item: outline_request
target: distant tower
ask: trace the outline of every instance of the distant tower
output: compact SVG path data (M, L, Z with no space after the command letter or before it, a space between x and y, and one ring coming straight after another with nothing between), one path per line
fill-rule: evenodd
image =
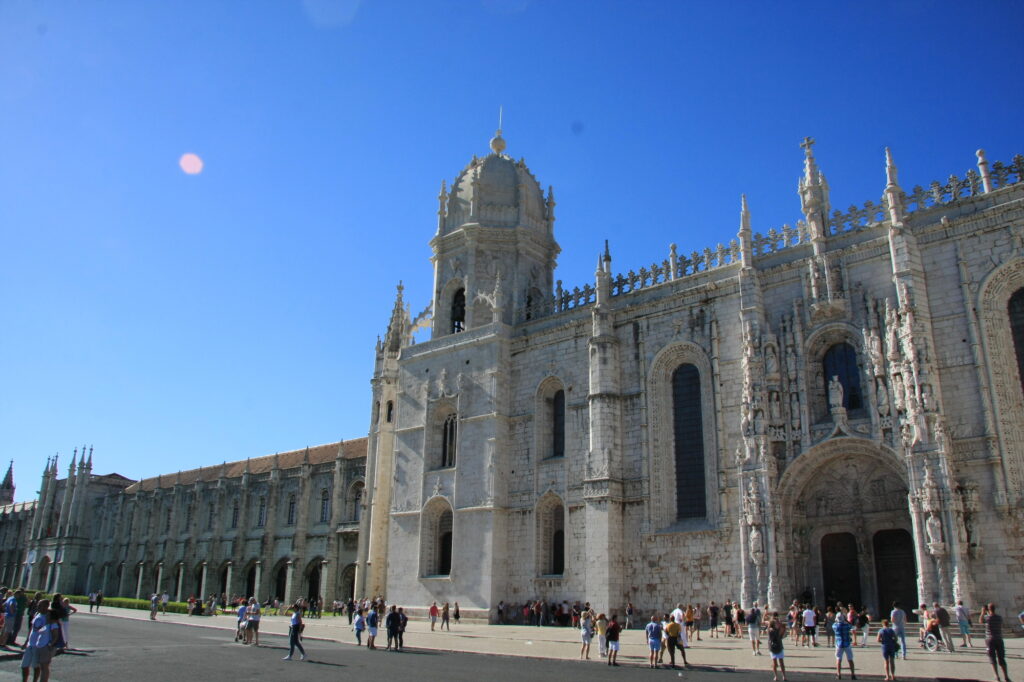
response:
M4 505L13 504L15 492L15 487L13 479L13 459L9 465L8 470L0 486L0 505Z

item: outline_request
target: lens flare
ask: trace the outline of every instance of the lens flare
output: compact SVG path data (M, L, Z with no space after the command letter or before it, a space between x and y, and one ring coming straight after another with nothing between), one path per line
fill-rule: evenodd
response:
M201 173L204 165L202 159L197 155L193 153L184 153L179 160L179 165L185 174L194 175Z

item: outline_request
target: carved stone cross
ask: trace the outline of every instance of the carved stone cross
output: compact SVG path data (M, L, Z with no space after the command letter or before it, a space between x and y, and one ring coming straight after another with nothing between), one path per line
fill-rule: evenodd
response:
M815 143L814 137L805 137L803 141L800 145L804 150L809 152L811 148Z

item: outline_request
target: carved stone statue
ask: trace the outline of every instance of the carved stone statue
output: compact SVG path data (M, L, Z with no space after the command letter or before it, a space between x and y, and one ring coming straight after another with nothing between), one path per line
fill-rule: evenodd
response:
M843 405L844 389L837 375L834 374L828 385L829 402L830 408L841 408Z
M758 566L764 566L766 557L763 545L762 535L757 525L750 528L749 539L749 544L751 557L754 563Z
M773 423L777 422L781 420L781 400L778 392L772 391L769 403L769 408L770 418Z
M877 411L883 417L888 416L890 412L889 398L884 379L879 378L877 381L876 396Z
M768 376L776 375L778 372L778 356L774 346L767 346L765 353L765 371Z
M943 542L942 529L942 524L935 511L932 511L926 522L926 527L929 544L939 544Z
M800 404L799 398L796 393L792 393L790 399L790 412L791 426L794 431L799 431L801 427Z
M795 380L797 375L797 357L793 346L788 346L786 354L787 374L791 380Z
M893 375L893 386L894 394L893 394L895 405L898 411L902 411L906 409L905 400L905 393L906 395L905 385L901 374L898 373Z

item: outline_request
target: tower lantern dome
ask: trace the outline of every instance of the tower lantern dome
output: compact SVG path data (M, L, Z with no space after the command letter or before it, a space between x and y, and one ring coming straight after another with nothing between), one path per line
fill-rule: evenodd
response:
M451 233L468 224L475 224L485 227L525 228L543 231L548 227L548 211L540 185L523 160L514 160L504 152L507 144L499 129L490 141L491 153L481 158L475 156L456 178L449 194L442 234Z

